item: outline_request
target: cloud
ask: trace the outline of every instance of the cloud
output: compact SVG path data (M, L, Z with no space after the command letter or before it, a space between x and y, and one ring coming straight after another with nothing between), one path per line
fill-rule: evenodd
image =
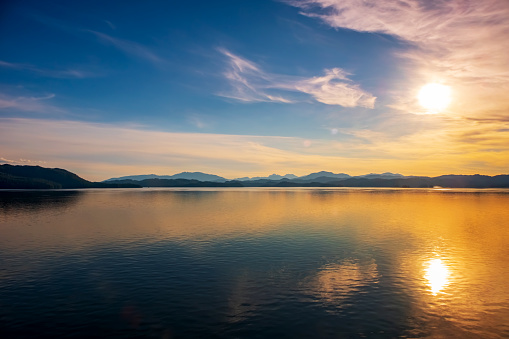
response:
M345 107L354 107L359 106L373 108L376 98L372 95L362 90L358 84L354 84L349 78L350 74L339 68L325 69L325 75L309 78L273 74L266 72L253 62L236 55L225 49L218 49L228 59L228 69L223 73L231 86L231 91L219 95L247 102L269 102L292 103L298 100L290 98L288 92L307 94L312 97L315 101L330 105L339 105Z
M339 68L334 68L326 71L324 76L301 80L290 84L288 88L294 87L297 90L312 95L316 101L330 105L339 105L345 107L363 106L364 107L373 108L376 98L370 94L361 90L357 84L351 84L351 82L347 77L348 73Z
M22 159L22 158L15 160L8 159L1 157L0 158L0 163L16 165L32 165L32 166L44 164L47 163L44 161L36 161L28 159Z
M91 30L85 30L91 33L97 37L104 43L109 44L120 50L129 56L131 56L151 62L155 64L161 64L165 61L151 50L147 47L136 42L131 41L117 38L111 36L103 33Z
M124 39L120 39L104 33L93 30L82 28L78 26L72 25L49 16L44 15L40 13L32 13L30 16L39 22L48 26L53 27L81 38L82 32L94 34L102 43L113 46L127 55L133 57L147 61L156 64L162 64L166 61L149 48L136 42ZM116 26L111 21L103 20L104 23L109 26L109 29L116 30Z
M301 0L292 3L301 7L306 15L319 18L333 27L350 29L362 32L375 32L389 34L414 44L420 49L419 53L412 51L408 56L417 58L421 57L423 62L427 62L453 76L476 79L481 77L489 81L507 81L509 74L506 57L509 43L506 39L509 33L509 22L506 20L509 14L509 3L504 0L473 1L469 0L441 0L432 2L420 0L403 0L399 1L385 0L371 2L355 0ZM314 4L326 11L318 14L312 10ZM439 58L426 59L426 53Z
M205 121L202 117L196 114L190 114L187 119L189 123L197 128L202 129L203 129L209 126L209 123Z
M30 64L12 63L0 60L0 67L2 67L16 70L29 71L46 77L59 78L63 78L67 79L70 78L74 78L78 79L95 77L100 76L100 74L86 70L81 69L77 68L71 69L64 69L60 70L40 68Z
M111 21L107 20L103 20L103 22L105 22L112 30L116 30L116 27Z
M242 58L224 49L219 49L220 52L227 57L228 65L229 68L223 73L226 79L229 81L232 88L230 92L219 94L222 96L246 102L272 102L291 103L292 101L279 96L267 93L267 90L273 81L271 75L267 74L251 61Z
M52 105L45 101L55 98L55 94L49 94L45 96L39 97L13 96L6 95L0 93L0 110L9 110L29 112L46 113L64 113L65 110Z
M391 0L370 1L350 0L297 0L288 2L302 9L302 14L320 19L332 27L349 29L361 32L388 34L408 43L410 47L399 55L414 62L409 77L414 79L412 85L422 85L423 81L440 81L454 86L455 93L466 105L456 108L457 113L461 110L463 114L478 114L484 110L483 103L487 103L486 97L491 96L496 99L503 99L509 88L509 65L507 57L509 50L509 2L502 0L487 0L483 1L465 0L440 0L436 1L410 0L395 1ZM503 107L509 107L509 102L504 100Z

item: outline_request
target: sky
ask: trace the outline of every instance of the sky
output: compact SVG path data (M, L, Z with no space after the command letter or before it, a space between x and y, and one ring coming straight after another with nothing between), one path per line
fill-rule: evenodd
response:
M3 1L0 5L0 163L64 168L92 181L127 175L146 174L170 175L184 171L212 173L228 178L292 173L299 176L323 170L354 175L389 172L407 175L477 174L509 174L509 2L505 0L279 0L151 1L19 1Z

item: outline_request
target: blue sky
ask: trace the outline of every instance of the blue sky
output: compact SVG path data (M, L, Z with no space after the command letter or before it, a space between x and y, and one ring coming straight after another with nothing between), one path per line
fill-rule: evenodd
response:
M432 4L415 0L374 2L370 5L354 0L305 0L299 1L233 0L227 1L108 1L17 1L2 4L0 26L0 154L1 162L66 168L95 181L112 176L149 173L171 174L186 170L208 172L230 177L290 172L301 175L320 170L357 174L386 171L426 175L453 173L501 173L509 166L507 92L509 81L507 16L509 7L504 1L437 1ZM445 84L453 94L445 110L430 112L418 99L419 90L428 83Z

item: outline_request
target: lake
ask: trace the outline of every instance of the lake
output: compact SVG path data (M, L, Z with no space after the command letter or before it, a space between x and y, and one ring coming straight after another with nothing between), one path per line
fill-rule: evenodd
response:
M217 189L115 189L0 192L0 338L52 337L57 338L123 337L164 338L398 338L509 338L509 190L364 189L260 188Z

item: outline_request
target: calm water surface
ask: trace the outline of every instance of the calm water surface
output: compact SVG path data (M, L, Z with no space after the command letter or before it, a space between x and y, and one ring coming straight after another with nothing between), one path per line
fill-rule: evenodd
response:
M255 189L157 189L0 192L0 338L60 337L239 338L397 338L509 338L509 190L319 189Z

